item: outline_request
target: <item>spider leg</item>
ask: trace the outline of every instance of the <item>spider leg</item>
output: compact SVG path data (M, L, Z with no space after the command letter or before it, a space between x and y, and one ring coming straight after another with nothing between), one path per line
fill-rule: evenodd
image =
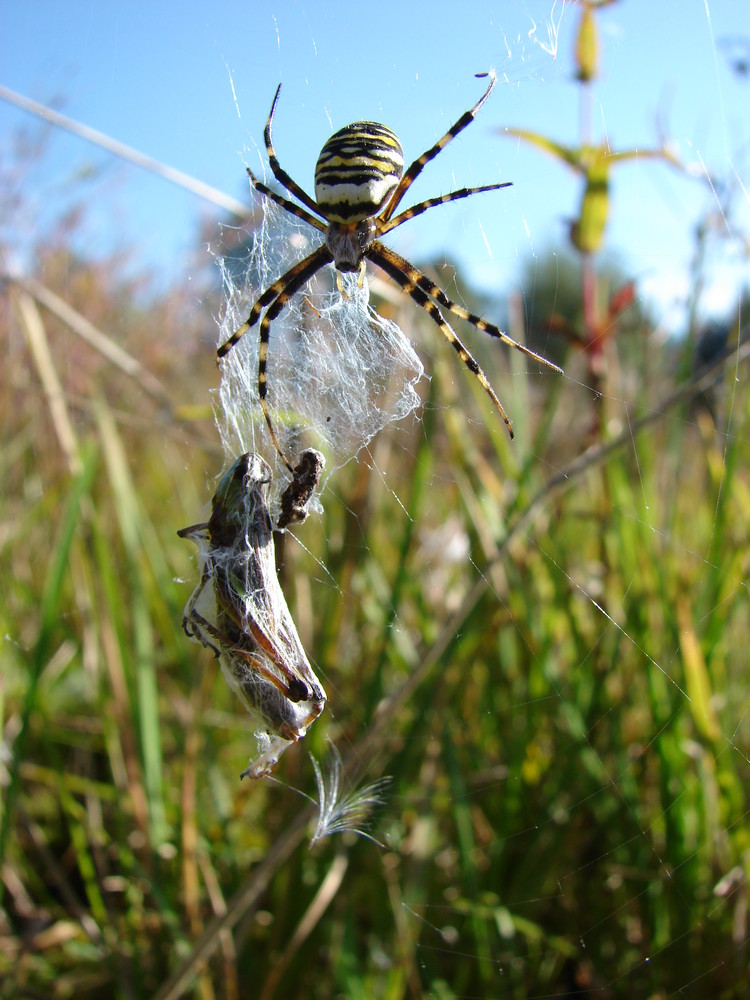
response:
M268 348L270 336L270 325L293 295L313 277L315 273L332 260L332 255L324 243L318 249L298 263L283 275L261 295L253 307L247 321L217 350L217 358L223 358L244 334L256 323L264 307L269 306L260 323L258 362L258 396L273 443L287 468L293 473L293 467L281 446L274 430L266 398L267 390L266 372Z
M454 201L475 194L512 186L512 181L475 187L463 188L444 195L429 199L404 211L383 225L377 225L376 235L381 236L409 220L438 205Z
M423 153L418 159L414 161L403 175L388 204L380 215L382 221L387 222L391 217L409 188L422 171L426 164L436 157L441 150L454 138L469 125L489 96L495 85L496 79L494 72L487 74L477 74L478 77L490 76L489 85L479 101L469 110L465 112L437 143Z
M442 306L458 317L470 323L483 332L520 351L531 359L552 369L562 375L562 368L510 337L493 324L489 323L448 298L444 291L411 263L391 249L376 241L370 247L367 256L374 260L390 274L395 271L407 273L409 282L434 299ZM383 265L382 260L388 260L389 268ZM378 256L373 256L373 249Z
M282 85L280 83L275 94L264 132L265 143L270 166L276 179L292 194L296 197L314 213L319 214L319 209L316 203L290 176L280 165L273 146L272 137L272 121Z
M257 321L263 309L272 302L280 290L287 275L284 275L264 292L254 304L247 320L222 344L217 349L217 363L230 352L236 344Z
M316 273L319 269L332 260L330 253L325 245L321 245L318 249L298 263L279 278L263 292L253 306L247 320L217 349L217 361L226 356L250 328L255 325L265 307L271 304L284 290L289 282L294 282L292 294Z
M269 188L262 182L257 179L249 168L246 168L252 184L255 190L283 208L288 212L304 221L315 228L324 232L328 226L317 218L313 216L303 208L289 201Z
M402 287L414 302L426 311L438 326L465 366L477 379L498 411L506 426L512 439L514 435L511 422L485 374L475 359L446 320L437 306L418 283L419 272L405 261L403 269L399 257L378 243L374 243L367 252L367 257L379 266Z

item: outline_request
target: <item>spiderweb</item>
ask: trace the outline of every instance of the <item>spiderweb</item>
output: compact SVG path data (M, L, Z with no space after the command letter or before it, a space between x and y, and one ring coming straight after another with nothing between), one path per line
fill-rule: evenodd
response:
M323 452L325 464L331 472L357 454L383 426L410 413L420 401L414 385L424 373L420 360L397 324L381 317L369 306L369 285L351 274L343 277L343 292L333 286L329 267L291 300L271 327L267 364L268 402L279 442L295 463L302 449L313 446ZM246 319L257 296L295 263L314 251L323 242L320 232L299 222L268 199L263 199L261 223L251 234L246 254L219 257L225 292L225 308L219 326L218 344L223 344ZM223 361L215 414L224 449L230 459L249 452L263 454L274 466L276 472L269 487L272 523L276 524L283 504L282 487L288 476L270 436L258 395L259 323L247 332ZM267 735L269 718L297 718L298 706L284 698L275 698L278 710L264 711L274 687L258 679L231 655L221 656L222 669L229 684L241 695L251 681L269 689L249 700L259 756L246 773L260 775L273 764L289 741ZM270 585L282 620L296 634L270 563L263 586L246 588L253 603L248 618L265 631L273 645L278 633L274 617L269 618L256 598ZM240 539L241 552L255 548L258 539L249 515ZM218 547L211 558L238 561L236 552ZM204 576L209 555L203 552Z
M294 296L271 326L267 365L267 397L277 437L294 462L302 447L315 447L325 454L328 475L354 457L389 421L401 419L415 409L420 399L415 387L423 373L423 366L405 335L395 323L380 316L370 305L367 280L359 288L356 276L343 275L344 294L335 287L332 267L326 267L300 292ZM262 223L252 232L247 255L220 258L227 303L219 325L218 343L223 343L245 321L257 296L297 261L314 251L322 243L322 235L264 198ZM258 364L259 324L250 329L224 359L215 418L228 457L250 450L260 450L277 472L277 492L285 474L267 430L258 397Z

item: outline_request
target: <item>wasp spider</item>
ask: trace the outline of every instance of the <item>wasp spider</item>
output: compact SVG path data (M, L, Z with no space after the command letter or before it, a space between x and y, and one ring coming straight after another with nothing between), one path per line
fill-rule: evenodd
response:
M315 201L281 168L272 143L272 123L281 87L277 88L263 135L270 165L276 180L303 205L299 205L274 192L247 170L255 190L325 234L325 242L280 277L259 296L245 322L216 351L219 359L225 356L261 316L258 368L258 395L273 442L287 467L293 470L274 432L267 401L266 367L271 323L290 299L326 264L332 263L339 272L359 272L362 277L368 259L385 271L434 320L467 368L473 373L489 396L513 437L511 422L482 369L443 316L440 307L560 373L560 368L448 298L444 291L407 260L379 241L381 236L435 206L476 194L509 186L506 182L461 189L426 200L394 215L405 194L426 165L471 122L495 86L495 74L477 74L490 77L489 85L477 103L462 115L449 131L405 170L402 147L396 135L384 125L372 122L355 122L332 135L322 148L315 170Z

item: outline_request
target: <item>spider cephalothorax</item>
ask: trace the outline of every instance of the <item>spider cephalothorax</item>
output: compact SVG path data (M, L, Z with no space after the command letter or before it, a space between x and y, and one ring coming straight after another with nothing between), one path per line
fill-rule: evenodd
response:
M299 205L272 191L247 170L255 190L325 234L325 242L275 281L258 297L247 319L216 352L219 359L225 356L248 330L262 317L260 324L258 366L258 395L272 440L288 469L293 469L276 436L268 406L266 373L270 325L293 295L327 264L332 263L339 272L364 272L366 259L378 265L434 320L467 368L474 374L498 410L512 437L511 422L482 369L445 319L441 307L537 361L559 371L555 365L448 298L444 291L411 263L379 241L383 235L430 208L475 194L509 186L509 182L460 189L422 202L393 216L412 183L435 156L471 122L496 85L494 75L489 73L491 82L478 102L461 116L438 142L413 161L405 172L402 146L393 132L385 126L371 122L356 122L334 133L322 148L315 171L315 201L281 168L272 143L272 122L280 90L278 86L264 132L269 163L276 180L303 204Z

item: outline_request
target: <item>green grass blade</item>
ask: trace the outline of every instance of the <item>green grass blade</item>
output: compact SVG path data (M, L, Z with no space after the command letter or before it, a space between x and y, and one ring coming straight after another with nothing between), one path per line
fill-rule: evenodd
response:
M49 656L52 636L58 622L64 582L68 571L68 561L73 540L81 519L83 501L89 495L97 465L97 450L92 444L83 451L81 472L73 481L64 508L57 540L51 556L42 593L39 630L36 641L29 657L29 679L24 701L19 732L14 744L12 760L9 770L10 778L2 811L2 821L0 825L0 866L4 860L7 841L11 824L13 803L18 792L19 770L23 761L30 720L35 703L39 678ZM0 882L0 899L4 888Z

